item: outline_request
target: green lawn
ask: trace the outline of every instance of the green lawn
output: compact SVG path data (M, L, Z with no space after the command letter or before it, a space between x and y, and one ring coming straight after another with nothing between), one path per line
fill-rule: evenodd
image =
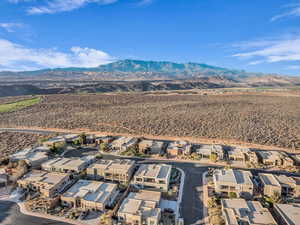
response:
M41 101L41 97L35 97L37 98L28 99L15 102L11 103L4 104L0 105L0 113L16 111L26 107L34 105L40 102Z

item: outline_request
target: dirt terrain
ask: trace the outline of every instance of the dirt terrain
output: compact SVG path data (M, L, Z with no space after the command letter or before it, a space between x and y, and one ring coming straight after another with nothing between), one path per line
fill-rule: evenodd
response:
M9 155L19 150L30 147L34 146L38 141L40 138L44 138L48 137L44 135L26 133L6 132L0 132L0 161Z
M248 92L243 94L205 95L198 94L184 95L173 94L167 95L151 95L144 93L122 94L48 95L41 103L19 111L8 113L0 114L0 127L35 127L69 129L80 129L116 133L124 133L138 135L169 136L230 140L295 149L300 149L300 99L297 92L295 95L273 94L260 94Z

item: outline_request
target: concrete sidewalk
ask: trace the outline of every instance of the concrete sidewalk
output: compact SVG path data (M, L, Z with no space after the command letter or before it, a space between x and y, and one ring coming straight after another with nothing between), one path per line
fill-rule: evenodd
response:
M209 200L208 192L208 188L207 181L206 177L207 173L206 171L205 174L204 172L202 176L203 184L203 212L204 224L209 225L208 206L208 198Z
M23 202L19 203L17 203L20 208L20 212L26 215L34 216L37 217L44 218L48 219L62 222L77 225L87 225L86 223L78 222L80 221L65 218L51 215L42 213L32 212L26 209L25 203Z
M0 196L0 200L13 202L17 204L19 207L22 214L31 216L36 217L48 219L65 223L77 225L88 225L87 223L83 223L75 220L65 218L51 215L47 214L34 212L27 210L24 202L19 202L19 200L11 195L7 194L1 194Z
M177 202L177 206L175 214L176 216L176 222L178 225L178 221L179 221L181 217L180 216L180 208L182 200L183 191L184 189L185 177L185 173L182 169L178 168L175 169L178 169L181 173L181 178L180 185L179 194Z

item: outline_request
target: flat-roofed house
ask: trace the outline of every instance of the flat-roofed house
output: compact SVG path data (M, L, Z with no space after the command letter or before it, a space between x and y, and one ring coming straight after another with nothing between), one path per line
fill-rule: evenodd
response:
M86 170L87 176L92 179L99 180L103 179L107 180L116 181L124 183L129 182L134 172L135 168L135 161L131 160L122 159L119 159L115 160L100 160L93 164L89 166Z
M20 179L17 182L18 186L24 189L28 189L40 192L44 197L52 197L61 192L65 187L71 183L70 176L69 174L48 172L38 170L34 170L26 174Z
M275 194L276 192L284 196L299 198L300 196L300 185L298 179L299 178L289 177L285 175L280 175L266 174L260 173L259 176L260 182L262 186L263 194L270 197L271 196Z
M141 186L147 188L153 188L162 190L167 191L169 186L170 179L172 166L164 164L142 164L138 170L135 174L133 181L133 183Z
M64 145L66 144L66 140L65 140L64 136L58 136L51 138L44 142L43 143L44 146L48 147L52 147L58 144L59 145Z
M55 158L48 161L42 164L42 169L49 171L64 172L66 173L71 172L79 173L83 171L90 165L96 161L96 157L91 155L90 155L79 158Z
M195 150L195 152L203 158L210 158L211 155L214 154L217 156L217 160L223 160L224 158L224 154L223 147L220 145L214 145L200 144Z
M43 163L48 160L48 156L47 151L41 150L44 148L29 148L17 152L13 154L10 156L10 160L14 162L19 162L17 161L24 160L29 166L33 167L37 167L41 165Z
M238 197L249 198L251 198L253 195L254 186L251 177L252 179L252 174L248 171L237 170L229 169L228 170L224 169L215 170L213 177L213 179L216 193L222 194L228 196L231 192L235 193Z
M129 137L119 137L113 141L109 144L109 148L115 151L119 151L122 152L126 151L130 148L132 147L136 147L138 143L138 139L137 138Z
M300 197L300 195L297 195L297 190L299 190L299 184L297 187L297 183L296 181L293 177L289 177L285 175L275 175L276 178L279 182L281 186L281 194L284 196L292 197L296 198Z
M298 177L293 177L293 178L295 181L296 182L296 186L294 190L294 197L296 198L300 198L300 178Z
M227 151L228 157L229 160L236 161L240 161L244 162L248 161L256 164L257 162L258 164L258 158L255 152L251 151L249 148L235 147Z
M79 180L69 189L61 196L61 200L62 204L70 207L79 208L83 210L97 210L104 211L106 206L111 206L113 203L118 193L117 184L107 183L96 181L83 180Z
M52 147L56 145L63 145L67 144L72 143L75 141L80 140L80 135L78 134L65 134L67 135L62 135L51 138L44 142L43 143L44 146L48 147Z
M73 143L75 141L79 141L80 139L80 135L78 134L67 134L62 137L65 139L66 143Z
M110 136L102 135L101 136L97 135L95 137L95 142L98 146L99 145L102 143L108 144L112 142L114 138Z
M161 194L160 192L141 190L136 193L133 192L129 193L128 197L123 201L117 213L118 219L122 224L147 225L158 225L161 217L161 210L159 207L161 199Z
M294 164L294 162L286 153L278 151L258 151L258 157L259 161L265 165L270 166L285 166L283 167L293 166Z
M295 164L296 166L300 166L300 154L293 154L292 157L295 162Z
M271 196L276 192L280 193L281 195L281 186L279 182L274 176L273 174L259 174L260 183L261 183L263 189L263 194L267 196Z
M138 144L139 150L139 151L144 153L156 155L160 155L162 152L164 144L165 143L161 141L151 140L143 140Z
M225 222L226 225L240 225L244 224L251 225L277 225L277 223L272 216L268 209L264 208L263 207L260 202L256 201L247 201L243 199L222 199L221 202L222 208L222 212Z
M274 212L276 213L277 217L280 221L280 225L299 225L300 223L300 204L275 204L274 207Z
M188 142L184 141L174 141L176 142L171 142L167 147L166 151L169 156L174 156L185 155L189 155L191 154L192 146L193 145Z

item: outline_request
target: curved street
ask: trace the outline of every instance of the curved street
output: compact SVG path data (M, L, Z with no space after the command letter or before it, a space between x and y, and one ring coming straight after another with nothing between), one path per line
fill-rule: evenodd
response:
M16 203L8 201L0 201L0 224L3 225L70 225L70 224L52 220L44 218L36 217L28 215L22 214L19 207Z

